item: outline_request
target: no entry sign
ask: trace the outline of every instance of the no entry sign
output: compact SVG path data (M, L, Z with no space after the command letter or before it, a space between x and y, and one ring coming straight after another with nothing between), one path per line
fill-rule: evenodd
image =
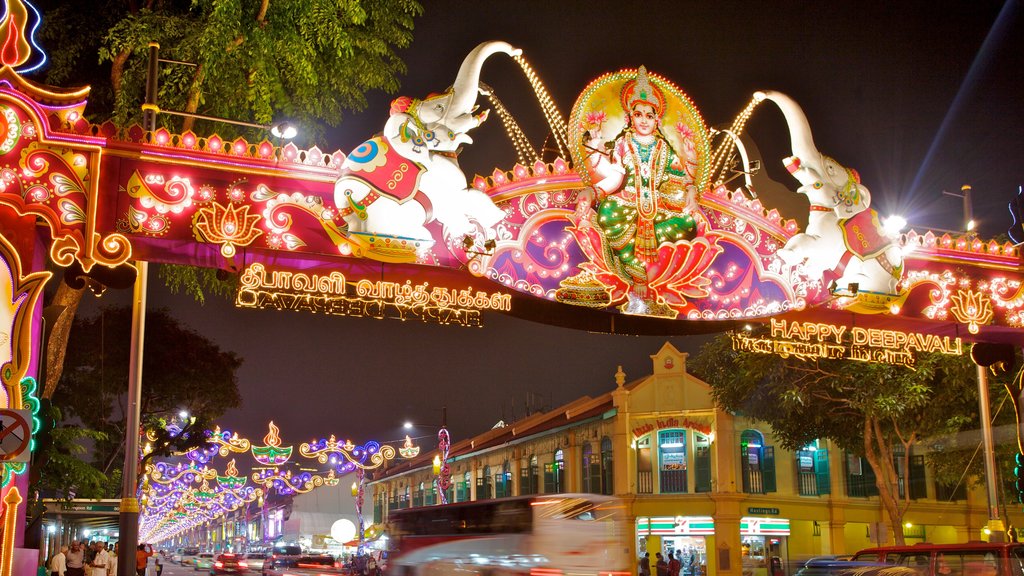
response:
M30 454L29 446L31 439L31 413L26 410L20 410L0 409L0 461L13 462L28 462Z

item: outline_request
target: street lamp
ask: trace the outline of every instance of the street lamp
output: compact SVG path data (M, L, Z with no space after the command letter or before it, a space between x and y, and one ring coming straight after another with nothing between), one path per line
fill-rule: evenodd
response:
M971 197L972 187L966 184L961 187L961 193L942 191L942 194L955 197L962 198L963 202L964 222L964 230L971 233L976 227L976 223L973 217L973 210Z

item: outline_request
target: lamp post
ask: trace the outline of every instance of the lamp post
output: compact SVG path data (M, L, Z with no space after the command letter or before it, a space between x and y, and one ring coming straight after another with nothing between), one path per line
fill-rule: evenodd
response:
M945 191L941 192L945 195L961 198L963 202L964 224L964 230L967 232L973 232L976 227L976 223L973 218L972 194L972 186L964 184L961 188L961 192L959 193Z
M356 467L357 482L352 483L352 495L355 499L355 505L357 516L357 529L358 543L356 555L362 557L365 538L365 525L363 513L364 494L365 472L362 468Z
M446 407L442 407L442 424L438 434L438 450L439 454L435 455L434 464L434 471L441 504L448 504L447 491L451 484L451 471L448 463L450 444L450 436L446 426Z
M434 484L438 490L440 503L445 504L449 504L446 492L451 485L451 470L448 463L450 446L451 445L449 432L447 428L446 417L446 406L442 408L442 421L438 431L438 452L435 456L432 462L432 470L435 477ZM410 430L416 426L412 422L407 421L404 425L405 430Z

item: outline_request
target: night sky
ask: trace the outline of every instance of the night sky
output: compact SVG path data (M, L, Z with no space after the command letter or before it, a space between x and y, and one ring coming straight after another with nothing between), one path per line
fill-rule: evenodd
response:
M604 73L641 64L676 83L691 97L709 125L729 124L758 88L788 93L805 108L819 149L859 172L881 216L900 212L916 229L961 227L962 202L941 194L971 183L975 191L974 208L983 238L1003 234L1011 222L1004 206L1024 180L1024 120L1020 2L967 2L575 2L431 0L416 23L415 42L402 55L409 67L400 94L419 98L449 86L465 54L484 40L505 40L519 48L544 81L564 116L588 81ZM557 406L584 394L598 395L613 387L616 365L622 364L630 380L648 374L651 356L667 339L591 334L485 313L483 329L269 311L236 310L230 302L209 302L202 308L185 295L171 296L153 274L150 283L151 306L168 306L176 317L246 359L238 377L245 406L227 413L222 424L258 441L266 432L266 421L274 419L287 443L333 434L357 441L398 439L403 420L437 425L444 404L454 440L480 433L503 417L521 417L529 394L535 406ZM488 59L482 74L537 145L545 135L543 116L518 65L501 54ZM495 114L489 122L471 134L476 142L460 158L468 175L512 168L516 157ZM762 151L769 175L796 190L780 162L788 153L788 133L779 110L764 104L753 117L748 130ZM349 151L384 125L392 95L372 93L368 110L347 116L328 147ZM778 207L784 216L800 219L807 203L794 194ZM695 352L701 340L692 336L669 339L678 348ZM99 301L128 301L124 292Z

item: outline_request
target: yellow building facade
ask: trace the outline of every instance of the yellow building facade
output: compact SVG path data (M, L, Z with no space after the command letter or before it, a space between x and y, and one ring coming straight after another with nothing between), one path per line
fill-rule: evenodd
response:
M788 573L810 556L850 554L873 545L892 543L893 529L879 501L871 469L866 462L821 440L794 453L780 448L766 426L715 408L708 385L686 371L687 355L667 343L652 357L652 373L628 383L620 368L612 390L595 398L585 396L560 407L454 443L450 453L452 480L449 502L519 495L570 492L615 494L626 502L634 537L629 540L635 556L680 553L685 568L693 558L695 573L768 575ZM937 485L920 454L911 454L910 470L901 470L900 488L910 492L911 502L902 528L907 542L947 543L981 539L988 518L985 490ZM438 504L431 461L437 450L377 472L369 484L376 523L385 522L391 509ZM772 571L773 561L782 572Z

